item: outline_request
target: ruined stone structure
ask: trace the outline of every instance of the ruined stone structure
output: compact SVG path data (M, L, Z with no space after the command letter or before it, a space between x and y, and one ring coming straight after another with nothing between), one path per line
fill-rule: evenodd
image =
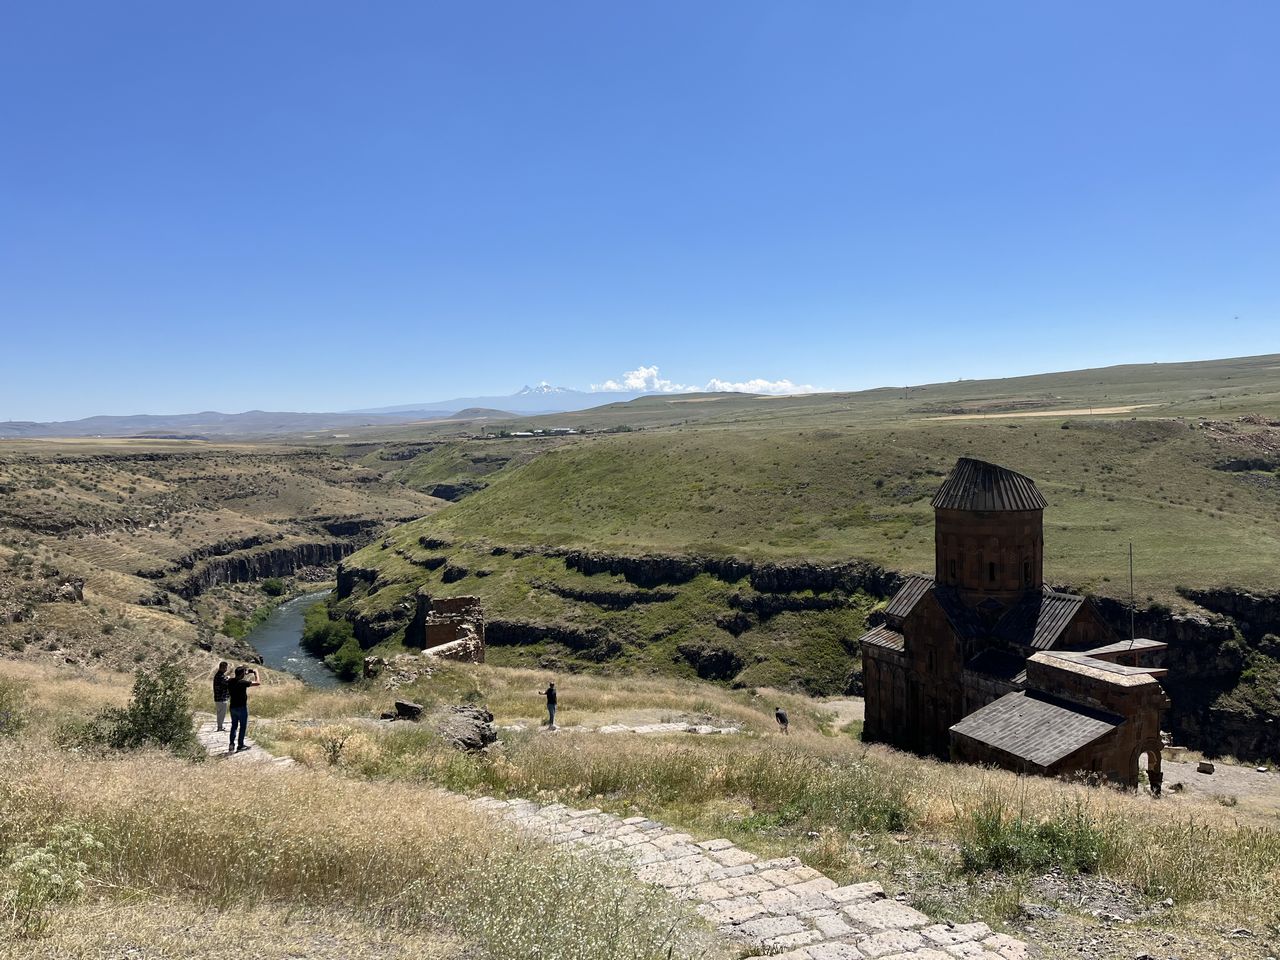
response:
M1169 704L1152 661L1166 646L1149 640L1120 641L1086 598L1046 588L1043 575L1043 497L1029 478L993 464L962 457L935 495L935 576L910 576L887 605L884 622L861 637L866 708L864 736L915 751L1045 774L1087 773L1134 787L1139 781L1140 758L1145 757L1152 785L1159 789L1160 717Z
M436 598L423 591L418 591L414 617L406 628L404 644L409 647L417 647L434 657L476 663L485 662L485 623L480 599L472 596L444 598Z

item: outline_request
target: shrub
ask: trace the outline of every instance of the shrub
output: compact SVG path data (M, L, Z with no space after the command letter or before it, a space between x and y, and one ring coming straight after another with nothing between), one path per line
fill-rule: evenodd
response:
M13 681L0 678L0 736L14 736L22 730L26 723L26 719L22 704L22 691L19 685Z
M303 648L314 655L324 657L336 653L355 640L352 624L344 619L330 620L327 606L321 602L307 610L304 619L304 630L300 643Z
M74 824L61 824L53 828L50 839L42 845L25 842L13 847L4 876L6 889L0 901L9 912L11 925L20 936L38 936L46 931L50 922L50 909L59 904L73 902L83 895L88 874L88 860L102 850L102 845L88 832Z
M356 639L352 637L343 643L339 649L325 657L325 664L342 680L351 681L360 677L363 671L364 651Z
M178 754L195 758L204 756L193 730L193 714L190 702L187 679L174 661L167 661L152 671L140 667L136 672L131 698L126 708L107 707L81 729L77 739L122 750L135 749L148 745L164 747Z
M1065 803L1047 818L1037 820L1020 807L1015 814L1007 797L988 795L960 823L962 868L967 871L1039 869L1054 866L1079 872L1095 872L1114 850L1110 839L1080 802L1070 805Z
M227 636L237 639L242 639L249 631L249 623L244 618L233 615L226 615L219 631Z
M285 591L285 583L281 578L274 577L265 579L261 584L263 592L272 597L280 597Z

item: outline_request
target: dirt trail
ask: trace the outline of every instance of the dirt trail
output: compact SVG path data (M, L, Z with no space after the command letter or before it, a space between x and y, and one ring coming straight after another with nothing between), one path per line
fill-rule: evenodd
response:
M927 421L954 420L997 419L1038 417L1104 415L1121 414L1156 405L1157 404L1131 404L1131 405L1087 407L1083 408L1016 411L1012 412L949 414L918 418Z

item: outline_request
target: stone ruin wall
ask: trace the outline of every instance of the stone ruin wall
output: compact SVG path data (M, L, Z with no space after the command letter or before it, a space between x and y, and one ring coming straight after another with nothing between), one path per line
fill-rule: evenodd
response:
M479 598L471 596L443 598L435 598L420 590L416 598L415 615L406 630L405 645L420 648L435 658L482 664L485 659L485 625L482 605Z

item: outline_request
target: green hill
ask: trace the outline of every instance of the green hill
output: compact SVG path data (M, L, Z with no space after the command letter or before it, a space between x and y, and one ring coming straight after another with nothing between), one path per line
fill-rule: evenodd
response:
M400 480L427 490L447 476L476 475L478 491L429 517L404 525L347 561L348 589L336 608L365 627L365 641L396 646L414 592L482 596L491 621L491 655L497 662L699 675L745 685L788 684L823 693L858 689L856 641L868 613L891 586L874 568L901 573L932 570L932 494L959 455L996 461L1034 477L1046 497L1046 576L1057 585L1127 601L1127 544L1134 543L1138 604L1193 609L1184 591L1223 588L1270 593L1280 582L1280 357L1199 364L1137 366L1013 380L782 399L704 396L684 405L695 413L672 424L659 421L685 398L648 398L583 414L585 423L640 426L630 432L550 439L467 439L434 445L401 467Z

